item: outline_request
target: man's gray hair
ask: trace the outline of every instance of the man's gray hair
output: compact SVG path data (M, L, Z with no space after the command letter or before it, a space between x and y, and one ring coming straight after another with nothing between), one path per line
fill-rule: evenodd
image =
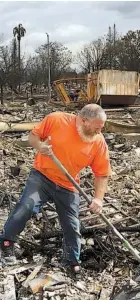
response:
M102 108L102 107L96 104L87 104L89 105L85 105L81 110L79 113L79 117L80 116L84 118L91 119L100 119L104 121L106 121L107 117L105 112Z

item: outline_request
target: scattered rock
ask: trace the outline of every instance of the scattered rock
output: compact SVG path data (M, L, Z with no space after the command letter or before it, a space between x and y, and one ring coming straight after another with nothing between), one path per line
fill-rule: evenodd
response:
M135 151L138 157L140 156L140 148L136 148Z
M17 140L17 141L14 142L15 146L17 145L17 146L25 148L30 147L28 140L28 136L23 136L22 138Z
M133 188L133 184L129 182L126 182L125 185L126 188L131 189Z
M30 98L27 100L27 104L30 106L37 104L36 103L35 99L34 98Z
M18 176L20 173L20 168L17 164L16 166L10 166L11 174L14 176Z
M77 281L75 285L75 287L76 287L81 290L84 291L86 291L85 282L81 281Z
M92 245L93 247L94 243L94 240L91 238L87 239L87 240L86 244L91 246Z
M138 171L135 171L135 176L139 178L140 178L140 170L136 170Z

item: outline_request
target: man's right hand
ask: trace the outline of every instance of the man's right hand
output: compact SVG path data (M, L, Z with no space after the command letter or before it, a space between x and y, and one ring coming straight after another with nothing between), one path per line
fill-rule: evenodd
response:
M48 144L51 139L50 135L44 142L40 142L38 151L42 154L45 155L49 156L53 154L52 147L53 146Z

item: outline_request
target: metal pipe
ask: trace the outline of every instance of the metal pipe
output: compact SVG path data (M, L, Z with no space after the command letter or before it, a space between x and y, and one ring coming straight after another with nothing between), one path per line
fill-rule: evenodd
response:
M47 43L48 57L48 87L49 101L51 100L51 81L50 66L50 48L49 35L50 34L46 33L47 37Z

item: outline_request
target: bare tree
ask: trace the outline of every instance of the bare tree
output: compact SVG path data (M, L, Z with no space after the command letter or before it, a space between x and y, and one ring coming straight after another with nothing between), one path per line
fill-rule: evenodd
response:
M3 98L4 94L3 91L4 86L8 80L8 78L11 66L10 55L10 54L8 46L0 46L0 81L1 97L1 104L5 103L4 102Z
M79 64L83 72L87 73L99 70L102 66L102 57L104 52L105 44L104 39L102 38L98 38L100 39L95 40L89 44L84 46L81 52L79 53L77 53L76 60L78 64Z
M72 62L72 54L70 50L62 45L62 44L55 42L51 42L50 45L50 56L51 76L51 81L55 80L55 79L59 78L63 75L64 75L67 70L70 66ZM42 79L45 84L47 84L48 76L48 60L47 49L48 45L43 45L37 49L36 52L38 55L38 62L39 62L42 73Z

